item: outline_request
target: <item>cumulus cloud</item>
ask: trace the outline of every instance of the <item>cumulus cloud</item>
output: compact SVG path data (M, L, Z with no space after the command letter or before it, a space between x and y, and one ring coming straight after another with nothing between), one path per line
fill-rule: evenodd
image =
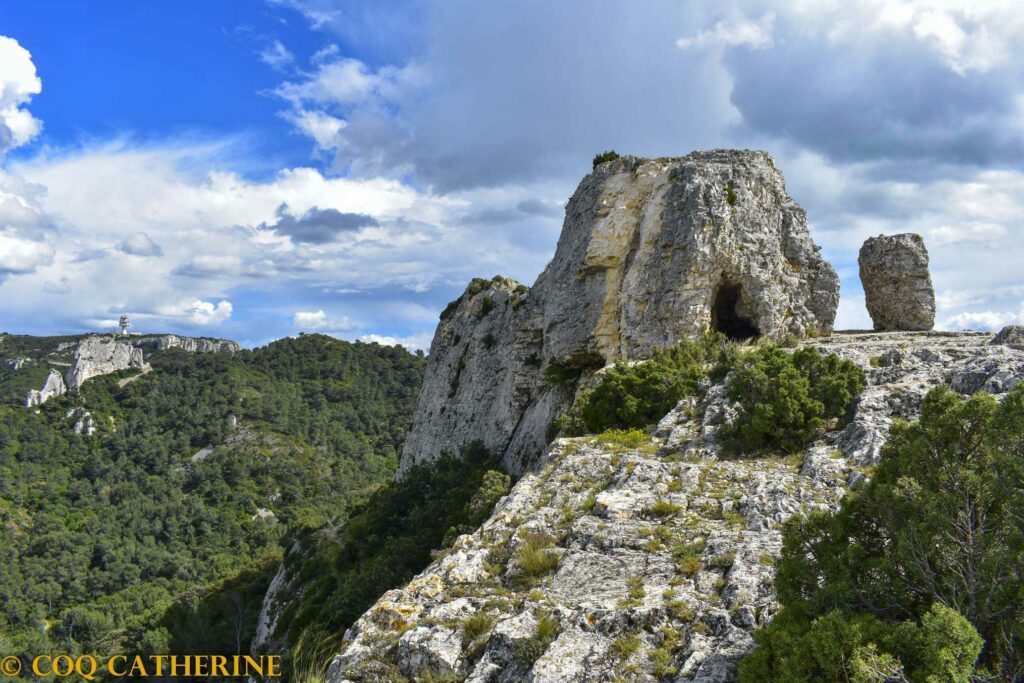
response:
M0 35L0 159L6 151L25 144L40 133L42 124L23 108L33 96L41 92L42 84L29 52L20 45L16 39Z
M221 300L215 304L211 301L193 300L159 306L155 311L156 316L171 319L180 319L197 326L204 327L220 325L231 317L233 310L233 304L227 300ZM144 314L144 317L151 317L152 313L148 316Z
M293 316L293 326L302 331L315 331L341 337L348 337L360 327L346 316L329 316L323 309L314 311L297 311Z
M122 252L133 255L146 257L149 256L159 256L163 255L163 250L145 232L138 232L133 234L119 244L118 247Z
M734 21L720 21L711 29L703 31L692 37L679 38L676 42L676 46L682 49L694 47L717 46L744 46L757 49L773 45L772 32L774 21L774 13L769 12L755 22L744 17Z
M402 337L387 335L369 334L358 337L358 340L366 343L376 343L385 346L401 346L411 350L428 350L432 339L432 335L428 333L421 333L416 335Z
M293 215L285 204L277 209L276 222L271 226L262 223L262 229L273 229L277 234L289 236L293 241L322 244L334 241L343 233L351 233L366 227L375 227L379 225L376 219L366 214L341 212L336 209L322 209L314 207L299 215Z
M50 256L0 282L0 295L13 316L33 316L46 286L76 293L49 308L60 321L106 320L125 310L159 317L161 310L177 310L175 324L200 326L204 316L178 310L194 302L231 302L235 313L224 318L221 330L264 319L256 341L302 329L295 315L322 313L326 325L350 321L341 336L428 342L438 309L473 276L503 273L531 282L554 249L565 200L601 149L663 157L716 146L764 148L774 154L794 197L807 209L813 236L844 278L839 326L869 326L857 278L856 251L867 235L911 231L923 233L930 249L941 324L982 326L1018 316L1024 282L1018 274L1024 251L1024 75L1019 68L1024 42L1024 14L1006 0L852 0L844 2L639 3L529 0L481 5L467 0L379 3L362 0L274 0L275 12L296 11L325 36L325 47L306 62L277 62L288 74L274 91L283 117L316 145L315 159L329 158L331 169L288 168L256 182L235 171L247 161L228 141L177 140L143 147L124 140L37 155L0 175L0 214L0 232L10 240L53 247ZM157 238L161 253L144 257L122 248L138 232ZM34 69L18 85L20 111L31 94ZM24 188L9 185L20 174Z
M22 239L10 234L0 233L0 278L6 275L29 273L53 261L54 249L46 243Z
M1000 311L976 311L962 313L949 317L938 325L939 329L950 330L981 330L996 331L1007 325L1021 322L1021 317L1019 313Z

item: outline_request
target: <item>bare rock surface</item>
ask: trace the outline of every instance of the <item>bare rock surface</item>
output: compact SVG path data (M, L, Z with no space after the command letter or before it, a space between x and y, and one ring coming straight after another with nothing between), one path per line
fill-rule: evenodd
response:
M865 294L866 305L876 331L896 331L900 330L923 331L933 329L935 313L935 296L928 268L928 255L922 236L912 233L882 235L868 239L861 247L858 260L861 280Z
M736 338L831 331L838 303L839 281L834 269L822 259L808 232L805 213L787 193L783 178L766 152L716 150L675 158L646 159L626 157L600 165L582 181L567 205L565 220L554 258L531 289L510 279L475 280L444 313L431 346L422 393L399 467L399 476L416 463L431 461L476 439L502 456L508 470L524 472L547 443L546 431L552 419L571 402L576 385L612 361L646 359L655 350L714 327Z
M1024 325L1009 325L1004 327L995 335L991 341L992 344L1000 344L1018 348L1024 348Z
M72 365L64 376L68 391L77 391L84 382L93 377L126 369L137 369L142 370L145 366L142 350L133 346L128 340L108 335L90 335L81 340L75 349Z
M162 335L148 336L138 340L137 344L151 346L160 351L165 351L171 349L180 349L187 352L197 353L233 352L238 351L242 348L238 343L231 340L200 337L189 337L170 334Z
M700 400L685 399L660 422L649 442L628 445L600 436L555 440L535 469L525 474L477 532L460 537L452 549L409 583L382 596L345 634L345 645L330 667L327 681L341 683L375 667L391 666L412 681L431 675L451 675L478 683L513 681L667 681L708 683L734 680L737 662L753 647L752 631L770 620L778 608L772 582L781 548L781 527L789 517L814 510L835 510L848 488L869 478L894 418L916 419L924 393L944 382L963 392L989 391L999 398L1024 378L1024 350L990 344L991 334L901 333L842 333L805 342L861 365L869 381L848 425L827 434L798 455L725 458L714 435L737 414L719 384ZM550 570L531 574L522 559L528 542L551 556ZM484 615L488 626L480 635L465 636L468 617ZM555 635L538 642L540 620L556 621Z
M26 398L26 407L32 407L41 405L52 398L63 395L68 391L63 378L59 372L55 370L51 370L44 383L41 389L29 391Z

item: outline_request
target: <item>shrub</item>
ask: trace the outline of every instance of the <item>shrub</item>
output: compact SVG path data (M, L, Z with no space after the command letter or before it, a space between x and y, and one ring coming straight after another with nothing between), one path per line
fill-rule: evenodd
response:
M728 391L729 398L740 402L740 416L723 434L735 448L799 450L822 432L828 420L843 417L854 397L862 391L865 384L864 372L850 361L842 360L834 355L822 356L815 348L803 347L790 353L773 345L767 345L758 348L739 361Z
M577 401L578 422L590 433L598 433L612 428L625 429L646 427L655 423L671 410L684 396L696 394L702 379L708 375L709 365L724 361L730 352L726 350L728 344L722 334L712 333L696 340L686 340L671 349L657 350L648 361L632 365L619 364L609 369L594 390ZM572 422L576 418L570 417L566 422Z
M462 295L448 303L440 315L440 321L446 321L451 317L462 301Z
M1024 532L1019 515L1024 479L1024 385L1011 391L1001 403L985 393L964 400L944 385L927 393L917 424L895 423L872 480L844 499L838 513L792 520L785 528L775 585L783 610L758 638L760 646L743 666L744 680L826 680L851 679L860 670L900 668L898 680L928 681L1015 680L1024 668L1024 600L1024 575ZM827 656L826 646L832 650L830 669L814 653Z
M621 156L614 151L606 151L595 156L592 163L593 167L594 168L603 163L617 159Z
M731 185L726 187L726 195L727 201L730 206L734 206L738 203L737 197L732 186Z

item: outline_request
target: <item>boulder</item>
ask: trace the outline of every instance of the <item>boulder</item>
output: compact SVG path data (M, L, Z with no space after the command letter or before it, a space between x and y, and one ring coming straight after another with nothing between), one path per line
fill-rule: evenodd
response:
M873 322L874 331L924 331L933 329L935 313L935 296L928 268L929 260L923 239L920 235L912 233L882 235L868 239L861 247L858 260L860 276L865 294L866 305Z
M1009 325L1002 328L993 338L990 343L994 345L1004 345L1016 348L1024 348L1024 325Z

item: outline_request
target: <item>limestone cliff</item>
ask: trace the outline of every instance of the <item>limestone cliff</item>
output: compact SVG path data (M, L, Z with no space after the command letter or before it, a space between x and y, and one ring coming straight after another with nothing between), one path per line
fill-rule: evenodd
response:
M26 407L32 407L41 405L50 399L65 394L67 390L64 380L60 373L55 370L51 370L40 390L30 390L26 398Z
M753 647L752 631L772 618L778 606L772 585L784 521L793 515L812 510L835 510L846 490L869 477L893 419L917 418L926 391L943 382L965 395L982 390L1000 397L1024 379L1024 351L980 334L877 333L836 335L806 342L859 364L869 384L855 405L853 419L842 429L828 433L799 453L744 459L722 458L716 434L735 414L720 384L711 386L702 399L685 399L663 419L648 442L624 443L605 436L555 440L537 467L523 477L477 532L460 537L451 550L403 587L387 592L345 633L345 645L330 667L327 681L455 679L478 683L633 680L716 683L734 680L737 661ZM529 583L521 581L524 543L539 545L544 538L544 553L554 561ZM539 621L547 622L548 637L541 639Z
M398 472L479 439L501 455L508 470L522 473L546 445L549 423L571 402L577 381L613 361L646 358L655 350L714 327L735 338L831 331L838 302L839 282L834 269L822 259L808 232L804 211L787 194L782 176L767 153L720 150L662 159L622 158L600 165L582 181L567 205L564 227L553 259L531 289L507 279L477 280L445 311L432 343L422 395Z
M196 353L237 352L242 348L238 343L231 340L200 337L187 337L170 334L164 335L152 335L139 338L133 341L134 345L151 347L159 351L163 351L171 349L180 349L187 352Z
M142 350L132 346L129 341L109 335L90 335L79 341L75 350L72 364L64 378L69 391L77 391L84 382L93 377L126 369L143 369L145 365Z

